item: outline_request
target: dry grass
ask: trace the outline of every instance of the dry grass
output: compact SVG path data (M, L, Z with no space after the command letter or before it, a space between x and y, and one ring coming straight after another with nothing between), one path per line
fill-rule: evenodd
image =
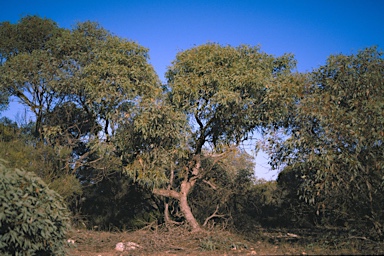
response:
M75 244L69 248L68 255L99 256L154 255L351 255L384 254L384 243L375 242L359 238L351 239L337 238L333 236L327 237L321 237L318 232L316 235L305 233L296 237L294 234L281 230L268 230L258 229L255 233L244 236L237 235L226 231L207 231L196 233L192 233L183 227L177 227L167 228L163 227L145 229L132 232L107 232L83 230L74 230L69 234L69 238L75 240ZM115 245L119 242L135 242L142 247L133 251L119 252L115 250Z

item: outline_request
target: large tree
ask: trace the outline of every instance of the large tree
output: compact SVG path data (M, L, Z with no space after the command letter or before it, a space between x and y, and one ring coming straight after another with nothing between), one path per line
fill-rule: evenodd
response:
M105 139L107 140L116 127L118 121L131 111L129 108L137 103L147 95L155 95L161 90L159 80L153 68L148 62L149 57L147 49L132 41L130 41L114 36L105 30L96 23L90 22L79 23L71 33L64 36L56 44L57 55L63 55L66 69L66 83L64 88L62 88L72 101L76 103L97 119L98 123L102 126Z
M137 104L148 94L152 95L161 90L159 80L148 60L148 50L134 42L123 39L113 35L94 22L79 23L71 30L59 28L54 21L34 16L26 16L15 24L4 22L0 24L0 34L2 39L0 43L0 85L34 113L35 120L35 133L46 143L51 143L58 152L68 148L73 151L71 157L67 159L66 172L77 172L81 166L90 167L97 170L106 170L118 165L119 161L113 157L113 148L109 143L110 138L120 120L125 118L131 111L131 107Z
M0 27L0 87L8 91L9 94L18 98L20 102L31 110L34 114L36 118L36 132L41 131L41 124L43 116L46 111L50 111L59 98L57 92L54 88L58 81L61 63L52 54L50 50L51 46L49 43L53 38L60 36L62 29L59 29L56 23L51 20L41 18L34 16L26 16L14 25L7 22L1 22Z
M268 99L287 103L293 110L290 116L285 135L276 141L277 136L270 136L270 151L273 155L272 162L278 166L282 167L284 173L295 173L299 187L301 197L316 207L317 213L323 220L334 225L360 226L362 230L373 233L366 228L371 227L377 235L382 235L383 225L383 186L384 168L383 142L384 114L384 84L383 80L384 70L384 61L382 57L382 53L373 47L361 51L354 55L337 55L329 57L326 64L313 72L300 85L290 88L288 96L275 93Z
M67 198L74 211L78 211L81 188L101 181L108 176L116 177L115 173L121 171L121 160L116 153L116 149L111 140L117 127L134 115L135 107L148 97L153 97L162 90L158 78L149 62L148 50L136 43L113 35L94 22L77 23L72 29L59 28L54 21L34 16L26 16L15 24L4 22L0 24L0 91L5 90L33 113L33 131L36 138L30 137L26 140L16 139L3 144L1 148L7 159L30 171L34 171L35 164L40 163L46 165L45 173L38 173L52 187ZM95 185L85 190L87 196L100 193ZM0 108L3 97L6 101L8 95L2 94L0 98ZM89 202L83 202L82 206L92 204ZM19 161L12 161L20 156Z
M139 128L143 135L150 140L138 146L134 156L137 169L132 173L132 165L127 166L127 171L142 179L146 181L153 179L163 181L154 184L154 193L177 201L184 218L195 232L201 228L192 212L188 200L188 196L197 182L206 181L209 185L208 172L233 149L246 139L251 132L262 125L265 120L263 98L269 84L280 81L295 66L291 55L286 55L277 58L259 51L257 47L244 46L234 47L215 44L205 44L179 53L166 75L168 80L166 98L159 103L152 105L133 121L133 132ZM183 125L187 119L188 126ZM204 166L203 161L210 164Z

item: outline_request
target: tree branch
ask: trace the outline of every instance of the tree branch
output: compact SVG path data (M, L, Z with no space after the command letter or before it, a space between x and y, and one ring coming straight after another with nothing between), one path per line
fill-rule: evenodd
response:
M195 177L196 176L199 174L201 166L201 159L200 155L195 155L194 158L195 163L193 167L192 168L192 173Z
M207 180L202 180L202 182L210 186L213 190L217 190L217 186L209 181Z
M206 219L204 222L203 226L205 226L209 223L207 222L213 218L221 218L226 216L224 215L217 214L219 209L219 204L218 206L217 204L216 209L212 215L207 218Z
M195 118L195 119L199 126L202 131L204 126L203 124L199 118L196 112L194 116Z
M153 189L153 193L157 195L168 197L169 197L179 200L180 198L180 193L173 190L163 189L155 189L157 188Z

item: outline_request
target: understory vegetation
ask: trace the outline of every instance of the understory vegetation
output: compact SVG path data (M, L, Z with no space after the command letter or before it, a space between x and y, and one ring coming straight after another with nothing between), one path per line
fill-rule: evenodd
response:
M127 231L162 226L178 232L213 230L230 231L239 235L261 236L254 233L258 230L297 229L332 234L333 239L321 239L322 243L337 240L335 234L350 239L369 242L375 245L384 238L384 148L384 61L381 51L373 46L353 54L329 56L326 63L310 73L295 73L296 61L291 53L276 57L263 52L257 47L245 45L234 47L211 43L198 46L178 53L166 73L167 82L163 85L149 62L149 50L134 42L115 36L94 22L79 23L70 30L59 27L53 20L28 15L15 24L0 22L0 111L6 110L10 100L16 100L29 111L30 115L12 120L6 117L0 118L0 159L4 160L4 168L18 175L22 171L29 177L35 175L57 195L71 213L72 227L102 231ZM259 180L254 174L254 160L241 146L246 141L255 140L255 134L259 135L254 148L269 153L271 167L280 171L277 181ZM215 236L199 237L201 250L215 250L232 243ZM0 228L1 236L10 230L2 221Z

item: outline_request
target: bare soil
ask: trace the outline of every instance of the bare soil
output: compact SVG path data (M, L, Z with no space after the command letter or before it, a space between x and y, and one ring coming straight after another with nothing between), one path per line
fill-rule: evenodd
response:
M72 230L69 234L68 239L75 240L74 244L69 244L68 255L95 256L115 256L138 255L362 255L373 254L377 255L384 254L384 243L380 242L374 242L363 237L336 238L332 236L319 239L318 235L304 238L302 234L290 233L285 230L278 230L268 231L261 229L254 233L244 236L220 230L210 231L206 231L195 233L189 232L185 227L172 227L171 229L163 227L164 228L146 229L129 232L108 232L84 230ZM121 252L115 250L115 245L120 242L133 242L141 246L140 248L133 250Z

